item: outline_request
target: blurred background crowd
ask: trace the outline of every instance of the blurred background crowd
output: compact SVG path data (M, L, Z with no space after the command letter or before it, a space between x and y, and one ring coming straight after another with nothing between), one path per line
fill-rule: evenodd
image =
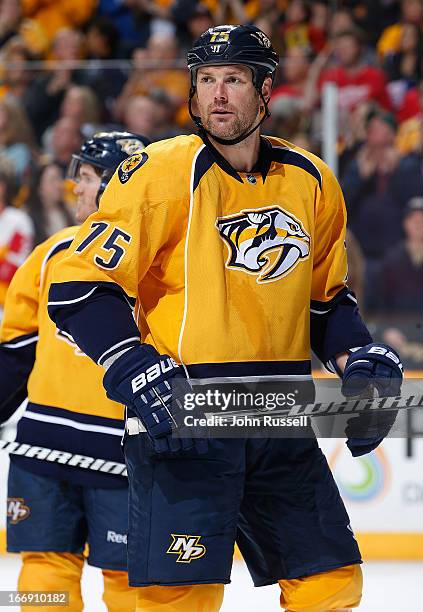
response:
M272 113L263 130L321 155L322 129L321 91L329 81L338 85L337 138L338 175L345 197L349 217L348 246L351 283L369 320L375 319L379 334L423 368L423 342L421 322L423 300L423 0L311 1L293 0L0 0L0 308L13 273L35 245L61 228L74 222L72 186L65 179L67 165L84 138L101 129L125 129L147 135L152 141L194 131L186 106L189 84L185 61L186 52L203 30L221 23L254 23L268 34L282 58L270 105Z

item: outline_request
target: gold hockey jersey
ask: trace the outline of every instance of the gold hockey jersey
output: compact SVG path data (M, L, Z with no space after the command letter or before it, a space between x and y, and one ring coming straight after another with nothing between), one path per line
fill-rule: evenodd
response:
M50 313L60 325L64 315L102 291L121 289L128 299L136 298L136 318L142 339L186 365L190 374L195 378L265 376L309 378L311 344L323 361L349 347L369 342L369 335L357 313L356 302L346 287L347 267L345 244L346 213L341 189L330 169L317 157L281 139L262 136L258 163L251 173L236 172L207 140L191 134L155 143L122 163L110 182L102 198L99 211L82 226L68 255L55 267L49 301ZM89 353L101 364L117 345L125 344L124 336L117 338L105 328L101 339L85 337L92 349ZM95 347L103 342L101 354Z

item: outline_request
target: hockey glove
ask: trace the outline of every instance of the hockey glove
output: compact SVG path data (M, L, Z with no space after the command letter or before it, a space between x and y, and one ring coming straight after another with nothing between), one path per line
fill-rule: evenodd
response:
M342 379L342 394L347 397L354 397L363 396L373 389L377 390L379 397L388 397L400 395L403 376L403 367L399 356L393 348L381 343L371 343L351 353L346 363ZM389 432L395 421L398 411L375 411L350 418L346 429L347 445L353 456L359 456L368 453L375 449Z
M200 453L207 452L207 440L200 438L172 438L172 432L183 425L184 410L183 405L184 394L192 391L191 387L182 370L168 355L161 355L151 346L147 344L142 344L127 351L111 365L104 376L103 383L109 398L124 404L133 410L144 426L156 452L161 453L195 449Z

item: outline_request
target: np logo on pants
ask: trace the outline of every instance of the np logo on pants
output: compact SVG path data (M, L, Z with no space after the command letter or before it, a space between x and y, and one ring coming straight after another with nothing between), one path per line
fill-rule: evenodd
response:
M25 519L29 516L30 512L29 507L24 504L24 498L17 498L9 497L7 500L7 516L11 524L16 524L21 521Z
M170 554L177 554L178 556L175 562L184 563L190 563L193 559L198 559L205 555L206 551L206 547L198 542L202 536L193 536L187 535L171 534L173 540L170 546L166 552Z

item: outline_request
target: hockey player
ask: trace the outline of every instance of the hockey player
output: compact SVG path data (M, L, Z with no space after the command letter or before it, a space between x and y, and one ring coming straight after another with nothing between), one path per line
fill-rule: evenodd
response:
M7 521L8 552L21 552L23 562L18 585L19 590L69 591L70 597L69 609L73 612L83 610L80 583L84 561L83 552L86 542L89 546L88 564L102 568L104 579L104 600L110 612L135 609L135 591L129 588L126 567L127 499L127 477L113 474L112 466L122 462L120 443L123 432L123 406L106 399L102 383L102 370L80 351L69 335L58 333L47 313L47 296L53 266L64 257L78 229L71 226L57 233L37 247L15 274L7 295L0 339L0 422L4 422L17 408L28 383L28 404L18 424L17 441L28 444L34 452L28 456L11 455L8 490ZM97 133L83 144L78 154L74 155L68 174L75 181L76 213L79 223L97 210L99 198L117 166L133 152L144 148L146 140L128 132ZM100 460L96 466L109 466L112 473L82 469L93 465L85 456ZM45 447L59 451L42 461L43 450L36 447ZM67 466L67 457L74 458ZM47 610L62 608L47 606Z
M224 584L229 583L234 543L236 539L256 585L281 584L281 606L292 612L319 612L347 610L358 605L361 595L360 553L334 480L315 439L206 439L171 436L183 419L179 402L171 402L170 385L185 374L208 383L225 379L244 382L262 377L266 381L306 381L311 379L310 348L339 371L345 395L358 394L372 382L386 394L399 392L402 374L398 357L385 346L375 345L359 315L355 298L346 287L345 208L339 185L328 167L317 157L278 138L260 136L258 129L265 117L278 59L267 36L253 25L213 27L203 34L187 57L191 76L190 109L200 133L153 144L123 163L107 187L99 211L83 225L68 256L56 266L49 299L50 314L64 332L72 335L82 350L107 370L103 381L109 397L128 405L124 446L130 486L128 568L130 585L138 586L137 611L217 611L221 606ZM351 437L348 444L354 455L369 451L378 445L383 437L377 432L370 438ZM136 297L136 325L127 304Z

